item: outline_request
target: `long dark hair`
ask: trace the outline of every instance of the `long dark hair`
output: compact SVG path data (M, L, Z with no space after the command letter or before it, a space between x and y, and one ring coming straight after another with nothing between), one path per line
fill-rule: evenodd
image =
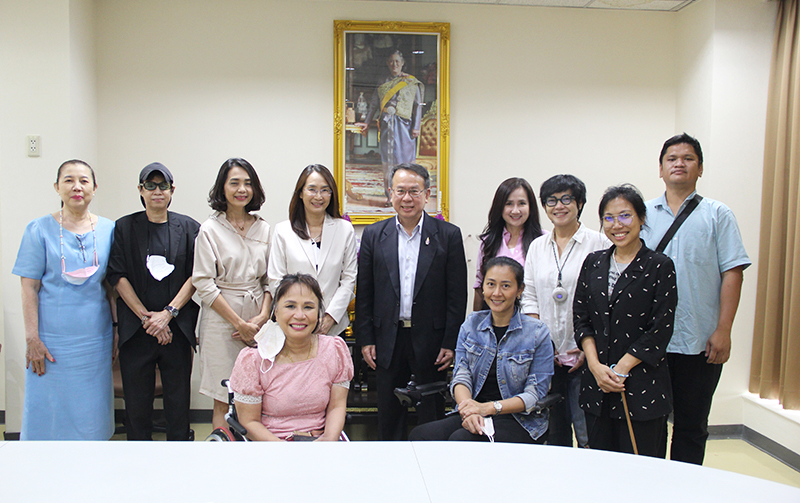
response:
M526 256L529 246L533 240L542 235L538 209L534 192L530 184L523 178L514 177L503 181L496 190L488 216L488 221L482 233L479 237L483 244L483 258L482 263L478 265L481 271L485 272L485 265L488 260L496 256L502 243L505 226L503 215L506 202L513 191L519 188L523 188L528 198L529 216L523 226L522 238L523 256Z
M328 169L324 166L320 164L312 164L304 168L297 182L289 207L289 217L293 231L302 239L309 239L306 229L305 207L301 196L308 178L313 173L318 173L323 177L333 193L325 212L334 218L342 218L339 210L338 189L334 178Z
M240 158L230 158L224 162L220 168L214 184L209 193L208 202L213 210L223 212L227 211L227 201L224 187L230 170L235 167L243 168L248 174L253 192L253 196L251 200L245 207L246 212L256 211L260 209L266 199L264 191L254 167L247 160Z

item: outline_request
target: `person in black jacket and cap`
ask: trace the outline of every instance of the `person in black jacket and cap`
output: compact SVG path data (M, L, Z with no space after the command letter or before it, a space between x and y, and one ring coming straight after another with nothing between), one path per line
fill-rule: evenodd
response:
M158 365L163 385L163 398L168 440L190 440L189 416L192 361L197 342L195 332L199 306L191 299L195 289L191 282L195 240L200 224L190 217L168 211L175 188L172 174L162 163L150 163L139 174L138 192L145 210L117 219L107 274L108 282L115 287L120 297L117 301L120 366L126 407L125 422L128 440L151 440L156 371Z

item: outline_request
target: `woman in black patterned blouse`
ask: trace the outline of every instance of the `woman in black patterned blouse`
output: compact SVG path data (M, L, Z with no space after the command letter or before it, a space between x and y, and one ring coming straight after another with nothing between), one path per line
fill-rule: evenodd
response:
M585 260L579 277L573 309L576 342L586 354L588 370L583 372L580 403L586 414L590 448L634 453L625 415L623 393L626 400L638 450L642 455L657 456L667 417L672 409L671 387L665 359L667 346L672 335L677 297L675 269L671 258L647 248L639 237L646 215L645 204L637 189L630 184L608 188L601 200L599 214L605 234L613 244L609 249L592 253Z

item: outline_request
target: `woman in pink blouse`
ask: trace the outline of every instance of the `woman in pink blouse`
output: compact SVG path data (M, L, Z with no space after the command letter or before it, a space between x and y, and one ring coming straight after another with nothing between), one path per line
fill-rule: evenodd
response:
M476 267L477 271L476 280L473 286L475 292L472 310L477 311L489 309L483 298L482 286L484 275L484 264L490 259L496 256L505 256L515 260L524 266L527 251L532 241L543 234L540 223L535 194L529 183L524 178L509 178L500 184L496 191L489 213L487 224L479 238L481 242Z
M249 439L274 441L291 440L338 440L344 426L349 383L353 376L353 363L343 338L316 333L324 311L321 288L314 278L305 274L291 274L283 277L275 292L271 319L256 336L258 348L246 348L241 351L235 364L230 382L235 394L236 406L240 421L247 430Z

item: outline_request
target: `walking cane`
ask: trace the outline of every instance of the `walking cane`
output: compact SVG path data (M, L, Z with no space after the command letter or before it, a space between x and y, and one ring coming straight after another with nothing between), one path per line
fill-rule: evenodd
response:
M632 443L634 454L638 456L638 450L633 430L629 412L624 390L621 393L623 405L630 437Z

